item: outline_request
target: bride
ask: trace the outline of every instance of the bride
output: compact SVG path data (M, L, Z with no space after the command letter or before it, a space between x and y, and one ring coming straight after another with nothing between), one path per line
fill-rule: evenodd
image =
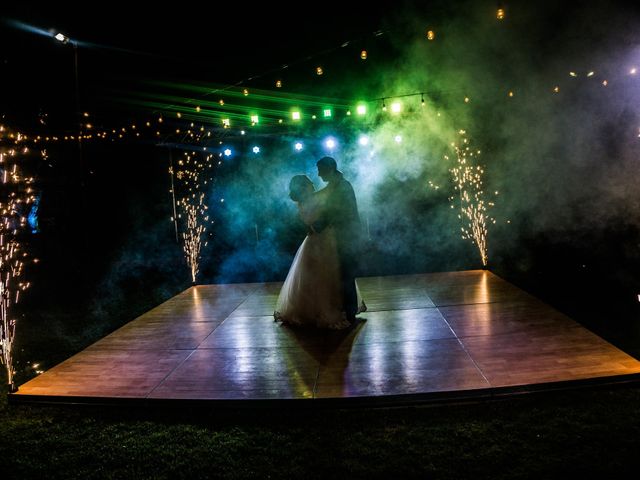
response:
M300 217L307 226L309 232L298 249L278 298L274 318L285 323L296 325L314 326L319 328L342 329L350 326L343 308L340 279L340 269L334 227L328 227L318 233L313 230L312 224L318 217L322 209L329 191L327 188L316 192L310 179L305 175L296 175L291 179L289 187L290 192L289 197L297 204ZM359 311L365 311L366 307L356 286Z

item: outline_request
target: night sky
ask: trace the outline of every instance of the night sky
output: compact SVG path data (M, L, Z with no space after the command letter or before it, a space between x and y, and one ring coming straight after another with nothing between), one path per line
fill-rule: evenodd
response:
M311 13L302 13L300 9L266 3L249 7L236 2L212 5L192 3L186 8L149 8L134 12L125 3L102 5L98 8L78 9L61 4L29 5L29 1L3 8L3 19L17 21L44 31L60 31L79 42L79 76L81 103L86 108L109 109L114 90L141 89L140 80L198 81L225 85L244 81L249 87L261 84L247 79L290 63L291 78L306 76L295 68L296 63L323 52L335 51L343 42L367 38L372 46L384 42L374 40L374 32L381 30L403 9L402 2L385 2L369 5L353 12L344 12L338 1L304 7ZM2 44L12 46L2 50L3 80L7 89L18 94L9 95L4 101L5 109L24 115L43 109L60 116L73 105L73 53L70 46L63 46L51 38L14 28L16 24L6 22L1 26ZM305 91L305 84L296 81L287 83L289 88ZM327 55L319 55L326 61Z

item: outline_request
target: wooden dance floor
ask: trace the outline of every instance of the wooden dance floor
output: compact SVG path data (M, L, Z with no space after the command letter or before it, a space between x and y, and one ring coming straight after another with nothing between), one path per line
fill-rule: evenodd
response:
M272 315L281 283L210 285L192 287L141 316L58 365L20 386L18 392L8 396L13 403L24 402L182 404L189 401L216 405L324 405L405 403L492 396L605 382L635 381L640 378L640 362L603 340L563 314L488 271L478 270L401 276L358 278L358 284L369 310L360 316L363 320L347 331L318 331L292 328L273 321Z

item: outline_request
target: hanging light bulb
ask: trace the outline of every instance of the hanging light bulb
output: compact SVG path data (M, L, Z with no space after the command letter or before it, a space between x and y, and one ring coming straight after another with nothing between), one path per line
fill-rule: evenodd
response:
M430 40L431 41L435 39L435 32L432 30L428 30L426 35L428 40Z
M221 99L220 98L219 103L222 107L224 105L224 101L225 100Z
M248 96L249 94L249 92L247 88L244 88L243 91L244 96Z
M360 54L360 58L363 60L366 60L367 58L367 51L363 49Z
M282 82L281 80L277 80L276 82L276 86L277 88L281 88L282 86Z
M424 107L425 105L424 94L421 94L421 106Z
M505 17L505 9L500 6L499 6L498 10L497 8L496 16L498 20L503 20Z
M323 68L321 66L317 66L319 67L316 67L316 73L318 76L323 75L324 71L323 73Z

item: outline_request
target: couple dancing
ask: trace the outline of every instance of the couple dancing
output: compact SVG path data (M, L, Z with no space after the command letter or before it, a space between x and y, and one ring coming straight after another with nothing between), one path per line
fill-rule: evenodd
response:
M361 228L355 195L352 186L337 169L336 161L331 157L323 157L317 162L318 176L329 185L316 192L312 181L305 175L296 175L289 181L290 198L297 203L300 217L307 226L308 233L296 254L280 293L273 318L287 324L332 329L344 329L355 323L357 314L367 310L355 281L355 274L360 246Z

